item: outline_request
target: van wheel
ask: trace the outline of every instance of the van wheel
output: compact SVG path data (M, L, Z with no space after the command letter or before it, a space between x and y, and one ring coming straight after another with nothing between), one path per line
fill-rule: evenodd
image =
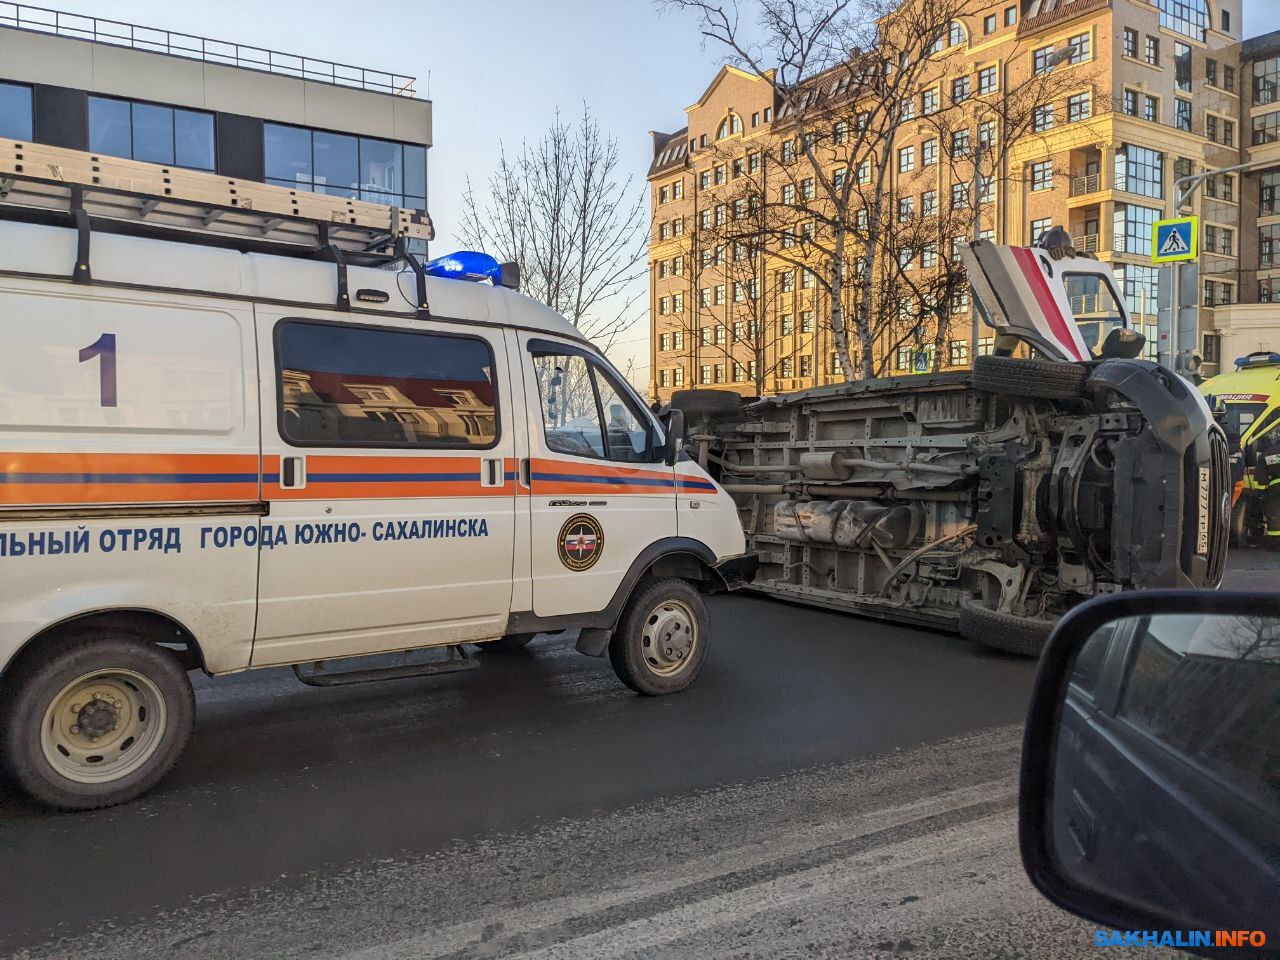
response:
M959 622L959 633L966 639L980 643L990 648L1027 657L1039 657L1054 627L1054 621L1024 617L990 609L976 600L965 600L961 606Z
M1048 399L1073 399L1081 396L1090 371L1083 363L1049 360L1036 360L988 355L976 357L971 374L971 383L974 388L989 393Z
M4 683L0 751L7 776L34 801L63 810L88 810L126 802L147 791L169 771L186 745L194 721L194 694L185 670L169 650L126 634L83 634L53 643L18 665Z
M629 688L644 695L655 696L682 691L692 683L706 659L709 639L709 620L701 594L687 581L676 578L662 578L641 586L631 597L611 637L609 648L610 659L616 675Z

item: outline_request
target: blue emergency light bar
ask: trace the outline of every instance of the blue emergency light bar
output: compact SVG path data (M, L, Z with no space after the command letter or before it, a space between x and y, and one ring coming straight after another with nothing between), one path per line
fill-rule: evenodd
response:
M1280 365L1280 353L1272 351L1255 351L1246 356L1237 358L1234 362L1238 369L1256 366Z
M457 251L424 264L424 273L428 276L477 282L488 280L495 286L499 285L517 289L519 284L519 272L516 263L501 263L491 255L475 251Z

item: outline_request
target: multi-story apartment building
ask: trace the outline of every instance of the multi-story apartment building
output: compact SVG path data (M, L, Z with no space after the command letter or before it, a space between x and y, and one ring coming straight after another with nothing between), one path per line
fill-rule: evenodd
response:
M1157 331L1161 271L1151 265L1152 224L1172 213L1175 178L1240 163L1247 125L1240 101L1251 83L1241 64L1239 0L994 0L952 24L935 46L937 64L924 74L896 124L888 193L905 215L932 216L966 204L974 169L962 159L974 141L1010 139L980 190L978 234L1002 242L1027 245L1051 224L1067 228L1080 248L1115 266L1130 310L1147 335L1152 355L1168 347ZM749 394L783 392L843 379L829 329L830 305L803 270L780 269L777 238L761 241L738 271L734 257L706 250L704 239L725 216L717 199L739 176L760 178L765 191L796 189L795 177L782 172L796 128L770 79L725 66L687 112L687 126L671 134L654 133L651 169L652 233L650 249L651 393L664 400L676 388L713 384ZM1230 173L1207 183L1183 209L1200 215L1203 233L1198 277L1183 294L1183 302L1196 305L1198 331L1213 333L1216 313L1240 298L1242 230L1252 219L1242 216L1240 175ZM990 348L984 334L973 343L964 297L955 298L961 317L938 343L876 342L878 368L887 374L919 369L919 356L941 369L966 367L973 352ZM1015 133L975 119L941 137L930 112L972 102L1011 101L1052 72L1055 82ZM946 254L928 246L908 253L919 272L938 268ZM752 323L768 327L766 351L752 337Z
M416 97L412 77L151 28L12 3L0 4L0 176L17 173L47 180L97 185L232 208L254 209L336 223L365 224L384 219L396 208L401 229L421 251L430 232L427 208L427 151L431 144L431 102Z
M1243 41L1241 55L1240 122L1244 147L1240 162L1248 167L1240 173L1240 272L1238 301L1217 307L1208 346L1227 371L1233 359L1258 350L1280 351L1280 254L1280 31Z

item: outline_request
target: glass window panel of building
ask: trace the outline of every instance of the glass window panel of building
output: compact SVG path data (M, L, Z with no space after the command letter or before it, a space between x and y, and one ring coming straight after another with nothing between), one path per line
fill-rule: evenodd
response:
M1153 225L1161 216L1161 210L1131 204L1117 203L1115 208L1114 231L1114 249L1118 251L1149 256L1151 251Z
M1163 198L1163 154L1157 151L1126 144L1115 156L1115 186L1118 190L1154 198Z
M1280 100L1280 56L1254 61L1252 66L1253 84L1253 105L1259 105L1271 104Z
M90 96L89 101L89 147L91 152L155 163L211 171L215 168L214 118L210 113L122 99Z
M1205 0L1156 0L1156 5L1160 13L1160 26L1170 29L1201 42L1205 42L1205 35L1210 20Z
M32 90L29 86L7 83L0 83L0 137L21 141L31 141L33 133L33 121Z
M263 126L266 182L295 189L418 209L426 209L426 150L421 146L268 123Z

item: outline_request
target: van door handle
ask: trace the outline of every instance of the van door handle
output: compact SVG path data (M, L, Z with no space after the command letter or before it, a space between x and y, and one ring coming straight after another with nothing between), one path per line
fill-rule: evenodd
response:
M503 458L481 458L481 486L486 488L499 487L503 486Z
M520 458L518 476L520 485L527 489L531 489L531 461L529 457Z
M286 456L281 458L281 471L279 483L282 489L303 489L306 485L305 457L301 456Z

